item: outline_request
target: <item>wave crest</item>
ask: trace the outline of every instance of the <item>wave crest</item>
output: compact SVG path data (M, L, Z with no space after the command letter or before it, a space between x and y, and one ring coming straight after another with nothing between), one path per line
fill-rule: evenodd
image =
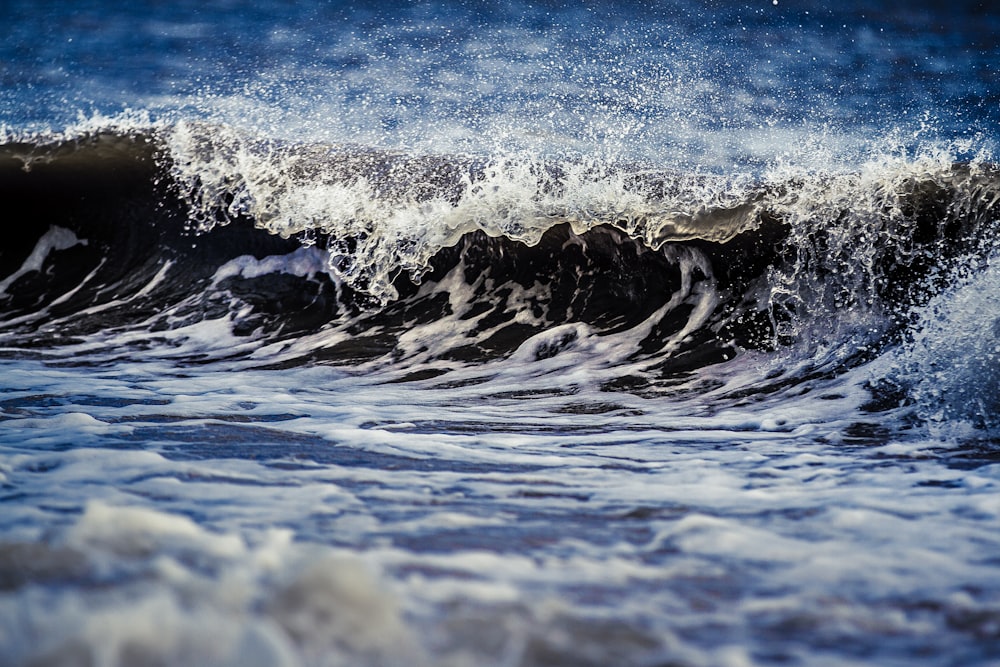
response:
M854 349L910 325L909 309L940 290L957 257L984 255L983 242L997 226L1000 183L996 168L983 159L956 165L947 149L914 155L880 154L853 171L778 170L757 179L680 172L596 161L555 161L528 155L419 155L361 146L296 144L255 137L228 127L183 122L170 126L16 142L0 147L0 186L5 196L37 207L0 254L7 323L119 309L121 322L137 321L116 304L128 302L149 330L161 330L228 313L231 329L242 335L289 335L329 324L346 332L380 331L360 354L410 354L413 336L399 333L414 323L448 316L477 354L508 353L545 328L582 323L605 335L632 327L632 353L675 359L704 344L703 359L718 359L741 347L767 347L804 339L849 340ZM226 266L301 264L301 246L310 247L309 268L273 269L275 277L219 274ZM40 244L52 224L84 242L69 248ZM73 263L59 260L60 253L75 253Z

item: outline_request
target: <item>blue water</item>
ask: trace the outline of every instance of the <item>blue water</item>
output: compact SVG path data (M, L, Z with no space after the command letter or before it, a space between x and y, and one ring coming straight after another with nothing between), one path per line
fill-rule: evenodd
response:
M794 148L788 140L805 129L862 143L889 130L933 132L950 137L989 136L997 121L997 13L975 3L883 7L876 3L815 3L691 4L591 3L575 10L522 4L404 3L341 6L312 3L182 3L151 7L142 4L5 2L3 118L11 127L61 127L94 113L113 115L125 109L144 110L162 119L206 115L280 134L449 149L453 147L604 150L697 166L705 154L731 168L752 157L765 161Z
M996 236L1000 213L996 145L1000 123L1000 12L986 3L775 2L731 3L516 3L54 2L0 2L0 198L5 202L0 243L0 663L14 665L994 665L1000 657L1000 323Z

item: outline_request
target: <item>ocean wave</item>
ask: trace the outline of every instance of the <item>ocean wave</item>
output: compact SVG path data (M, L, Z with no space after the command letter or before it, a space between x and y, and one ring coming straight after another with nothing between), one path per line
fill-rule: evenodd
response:
M927 301L942 285L933 281L959 257L989 253L1000 191L997 170L986 160L957 163L945 149L916 155L879 154L853 171L775 170L758 179L651 169L647 166L547 159L536 156L419 155L364 146L297 144L255 137L227 127L183 123L169 126L120 128L8 143L0 149L0 190L26 214L10 233L0 260L4 329L39 344L129 328L157 338L204 321L220 321L232 335L255 341L251 348L284 340L312 360L433 357L468 360L510 354L543 331L575 322L602 336L628 331L631 357L655 359L674 371L730 358L741 349L773 347L812 337L841 337L860 349L906 327L909 309ZM448 321L450 334L430 342L411 333L415 325ZM317 342L286 341L323 332Z

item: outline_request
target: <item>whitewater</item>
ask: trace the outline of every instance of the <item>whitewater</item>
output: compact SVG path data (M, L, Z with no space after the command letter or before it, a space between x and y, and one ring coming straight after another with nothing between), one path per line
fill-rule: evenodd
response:
M13 1L0 11L0 198L0 660L3 665L355 665L500 666L993 665L1000 657L1000 178L995 147L1000 111L1000 15L986 4L792 3L595 3L569 8L546 4L187 2L158 6Z

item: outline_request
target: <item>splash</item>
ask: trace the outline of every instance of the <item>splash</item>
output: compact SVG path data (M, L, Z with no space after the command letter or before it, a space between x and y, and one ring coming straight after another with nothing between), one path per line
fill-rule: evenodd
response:
M893 357L893 367L887 375L890 382L903 392L916 416L936 431L946 430L953 436L966 436L973 433L996 436L1000 431L1000 297L1000 262L995 241L991 241L994 253L986 259L966 255L949 277L950 285L913 313L915 321L908 338Z

